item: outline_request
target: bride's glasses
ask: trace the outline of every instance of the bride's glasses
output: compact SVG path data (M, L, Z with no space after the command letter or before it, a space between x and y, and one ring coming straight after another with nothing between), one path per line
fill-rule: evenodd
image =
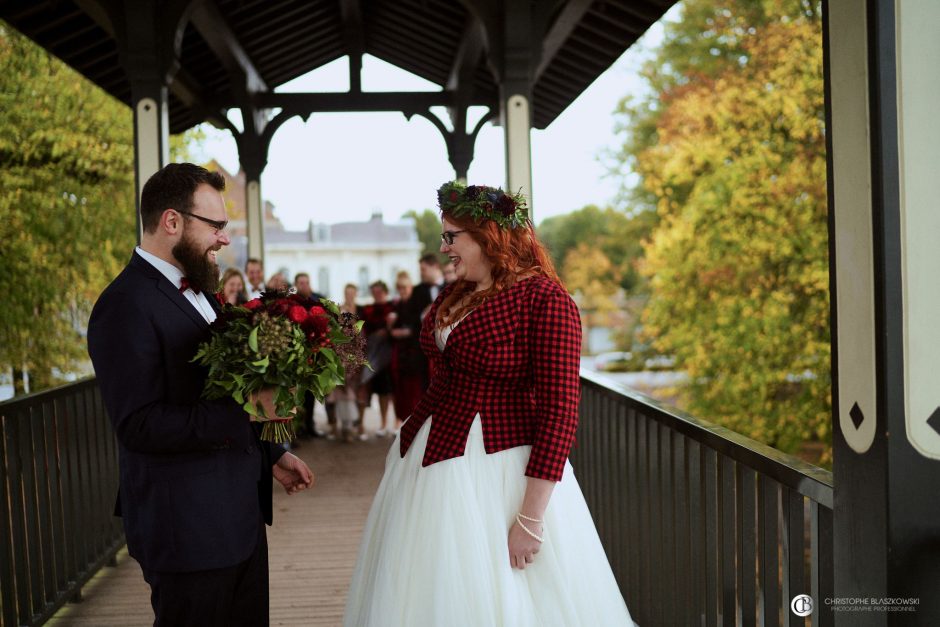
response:
M457 230L455 231L445 231L441 233L441 238L443 242L449 246L453 245L455 236L458 234L465 232L465 230Z

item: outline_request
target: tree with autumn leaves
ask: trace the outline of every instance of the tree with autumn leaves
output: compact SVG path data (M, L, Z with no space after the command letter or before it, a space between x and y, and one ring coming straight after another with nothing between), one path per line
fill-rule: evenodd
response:
M623 131L629 136L620 159L639 173L642 183L631 196L638 208L648 205L659 218L644 246L642 273L648 281L649 301L644 314L645 332L660 352L671 355L690 378L685 406L694 414L789 452L805 441L831 440L830 356L825 141L820 4L795 0L686 0L682 19L666 27L666 43L644 70L654 93L645 101L623 103Z
M5 302L0 309L0 370L13 372L16 392L22 393L25 372L33 392L58 383L63 375L79 371L87 360L84 332L91 307L102 290L127 262L136 240L132 111L5 23L0 22L0 169L0 289ZM171 142L172 155L184 157L187 139L176 137Z

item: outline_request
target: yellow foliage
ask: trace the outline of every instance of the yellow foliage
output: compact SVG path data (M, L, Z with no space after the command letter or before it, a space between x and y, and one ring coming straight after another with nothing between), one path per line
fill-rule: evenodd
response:
M132 112L34 44L0 23L0 154L0 236L3 270L0 274L0 293L5 294L5 305L0 310L0 368L28 371L33 391L55 384L54 369L66 374L87 358L83 334L92 302L129 257L135 238L132 129Z
M824 118L821 40L821 24L810 16L800 15L788 20L770 20L739 40L748 62L730 65L710 78L689 82L662 98L663 110L656 123L656 141L636 157L645 189L655 196L661 220L646 246L642 271L648 278L651 297L645 315L645 330L659 352L673 355L693 380L688 392L689 409L696 414L789 451L806 439L830 439L830 362Z

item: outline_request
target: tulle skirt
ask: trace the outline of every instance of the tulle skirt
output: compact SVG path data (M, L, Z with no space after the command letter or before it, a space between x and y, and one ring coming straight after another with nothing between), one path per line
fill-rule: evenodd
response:
M344 622L345 627L522 627L535 626L584 627L633 625L570 464L566 464L563 480L555 486L545 517L544 542L532 565L521 571L510 567L507 545L508 532L523 498L526 485L524 474L531 447L518 447L487 455L484 448L479 415L471 428L464 456L421 467L431 421L423 424L405 457L401 459L397 437L387 456L385 473L368 516L348 596Z

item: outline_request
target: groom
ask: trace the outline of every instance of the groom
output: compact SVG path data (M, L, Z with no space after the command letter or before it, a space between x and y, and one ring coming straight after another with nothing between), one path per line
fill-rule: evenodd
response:
M128 265L98 298L88 326L88 344L103 399L119 443L120 485L116 514L122 516L129 552L140 563L149 586L156 625L255 626L268 625L268 571L265 527L272 519L272 473L290 495L312 485L314 477L305 463L281 448L259 440L249 418L234 400L200 400L206 370L189 362L219 311L214 296L218 288L217 251L231 242L225 232L227 215L221 194L224 178L192 163L169 164L146 181L140 201L143 236ZM274 415L271 393L260 395L269 415Z

